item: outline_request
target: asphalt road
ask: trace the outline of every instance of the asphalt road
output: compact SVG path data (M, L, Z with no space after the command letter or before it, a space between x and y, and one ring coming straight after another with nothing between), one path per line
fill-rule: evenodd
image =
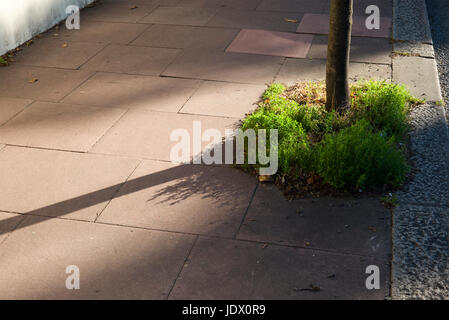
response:
M446 103L446 109L448 112L449 98L449 0L426 0L430 21L432 34L440 79L442 93Z

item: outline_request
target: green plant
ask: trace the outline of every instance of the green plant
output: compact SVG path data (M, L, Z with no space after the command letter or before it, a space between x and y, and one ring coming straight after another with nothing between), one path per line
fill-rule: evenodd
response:
M286 87L283 85L278 83L274 83L265 91L263 95L263 99L272 99L277 97L281 94L286 90Z
M396 195L392 195L390 192L390 194L383 197L382 198L381 200L387 207L392 208L396 207L398 203L398 200Z
M7 65L8 63L4 58L0 56L0 64L3 65Z
M407 170L406 160L397 142L403 138L408 129L407 114L411 105L423 102L412 97L405 87L383 81L365 81L351 87L352 106L344 113L330 112L325 109L325 87L323 82L307 83L300 83L288 88L280 84L273 84L265 92L258 109L243 121L242 130L254 129L257 135L257 129L278 129L279 175L291 177L294 182L300 175L302 180L318 175L324 182L336 188L350 190L367 188L374 185L388 185L396 188L404 181Z
M279 162L279 168L281 175L290 175L288 174L296 175L299 170L309 170L312 168L313 160L313 149L307 138L305 132L300 128L296 135L290 135L287 139L283 139L280 143L278 148Z
M411 96L408 90L403 86L382 81L367 81L352 87L352 107L350 111L355 119L353 120L365 119L370 122L373 127L377 130L384 130L388 136L394 136L401 137L408 131L408 125L406 119L410 104L418 103L419 101Z
M243 130L252 129L256 130L261 129L278 129L278 139L282 141L284 138L292 136L299 134L302 134L303 130L299 123L284 113L278 113L266 112L265 110L261 109L250 115L246 118L243 124L242 128Z
M351 189L363 189L370 185L389 185L393 187L397 187L404 181L407 170L407 166L405 158L402 152L395 147L393 138L388 138L383 131L375 132L370 124L365 120L361 120L348 128L346 128L335 134L328 134L318 146L316 169L318 174L328 183L336 188Z

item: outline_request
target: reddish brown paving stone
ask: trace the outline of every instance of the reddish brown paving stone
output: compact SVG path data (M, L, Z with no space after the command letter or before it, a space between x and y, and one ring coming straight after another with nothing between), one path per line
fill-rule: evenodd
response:
M120 74L112 73L98 73L87 81L68 96L63 101L69 103L111 107L116 107L124 109L138 109L153 110L171 112L178 112L184 104L200 85L202 81L196 80L182 79Z
M27 99L8 98L4 97L0 97L0 125L4 124L5 123L10 119L26 108L29 105L34 101Z
M238 10L235 9L221 8L218 12L205 26L247 29L259 29L276 31L295 32L303 15L302 13L294 13L276 12L260 11ZM290 22L292 21L298 21L296 22Z
M125 23L97 22L98 21L82 21L82 27L78 30L69 30L65 28L61 28L57 31L53 29L44 34L44 37L49 38L64 40L72 42L104 43L107 44L127 44L138 37L142 32L150 26L145 24Z
M267 11L297 12L318 13L322 13L325 11L325 7L328 5L328 1L324 0L262 0L258 6L256 10Z
M326 66L326 60L294 59L287 59L276 77L275 82L280 82L289 85L291 85L299 81L318 81L325 80ZM352 83L361 80L368 79L391 80L391 68L389 65L357 63L350 63L349 73L349 79Z
M256 300L275 299L295 300L304 299L383 299L388 293L389 268L385 261L371 258L337 254L272 245L231 240L200 237L193 249L179 277L169 298L174 299L231 299L252 299ZM376 265L380 267L381 283L381 290L367 290L365 286L366 275L365 270L368 265ZM311 285L319 287L320 291L308 291Z
M236 9L247 10L253 10L257 7L261 0L243 0L245 1L239 0L181 0L177 6L184 7L199 7L197 8L206 7L220 8L223 7Z
M86 106L44 102L35 102L25 110L0 128L0 141L5 143L17 145L75 151L88 151L117 120L124 114L125 110L110 108L102 108Z
M118 189L135 168L140 161L134 159L48 150L7 146L0 153L0 187L2 191L0 195L0 210L14 212L73 219L93 221Z
M66 70L54 68L48 68L25 66L13 65L6 68L0 68L0 87L9 89L0 92L0 96L18 98L57 102L90 77L93 73L92 71L82 70Z
M237 53L229 53L214 51L187 49L186 48L162 74L164 76L183 77L188 78L234 82L253 84L266 84L271 82L279 70L284 59L285 58L279 57Z
M224 50L232 41L238 33L237 29L210 28L206 27L179 26L167 25L153 25L133 42L132 45L168 48L176 48L185 49L183 48L211 49Z
M392 45L390 40L382 38L356 37L352 37L351 41L350 62L375 63L391 64L391 60ZM316 35L313 40L312 45L308 54L308 57L312 59L326 59L327 55L327 36Z
M389 211L378 199L364 198L357 199L349 198L328 198L308 199L289 201L273 186L260 185L252 202L238 236L239 239L293 245L383 258L388 256L390 249L390 237L386 222L390 216Z
M162 24L181 25L200 26L204 26L216 13L218 9L216 8L202 8L180 7L159 7L139 22L143 23Z
M194 121L199 121L203 132L208 129L218 129L223 137L225 133L225 129L233 129L238 119L205 116L157 112L138 110L131 110L116 123L91 150L90 152L137 157L147 159L164 160L169 161L172 148L180 142L178 141L170 141L170 137L174 130L181 129L186 129L192 139ZM202 142L203 151L209 142ZM193 147L191 147L191 156L193 151Z
M266 88L264 85L254 85L240 84L206 81L201 86L179 112L184 113L207 115L240 118L244 118L245 114L257 108L256 102L258 101Z
M352 35L355 36L376 37L385 38L391 38L391 28L392 22L391 18L385 17L380 17L380 30L370 30L366 28L365 23L366 17L360 16L354 16L353 19ZM305 14L301 21L296 31L298 33L329 34L329 15L323 14Z
M41 217L27 217L21 224L0 247L0 298L5 299L145 299L166 299L194 240L193 236L136 229L57 219L46 220ZM78 266L80 278L80 290L67 290L66 285L67 274L66 268L72 265Z
M231 52L255 54L301 58L305 58L310 48L314 35L306 35L283 32L279 32L260 30L243 29L226 50L226 52Z
M89 43L73 42L69 42L63 39L49 39L48 38L38 40L31 46L26 48L19 54L16 57L17 64L21 64L42 67L48 67L68 69L77 69L104 48L104 44Z
M157 3L151 3L148 5L143 4L139 4L136 9L130 9L136 4L129 2L119 2L115 3L111 3L99 4L91 8L87 8L81 11L80 18L81 16L81 26L83 23L83 21L90 21L111 22L124 23L136 23L156 9L158 5Z
M131 74L150 75L159 75L173 60L181 51L177 49L157 48L115 45L110 45L102 51L81 68L85 70L89 70L111 72Z
M237 231L257 183L256 179L236 169L212 166L192 165L186 165L178 166L168 163L152 161L144 161L136 170L103 212L98 221L108 223L170 231L227 236L233 236Z

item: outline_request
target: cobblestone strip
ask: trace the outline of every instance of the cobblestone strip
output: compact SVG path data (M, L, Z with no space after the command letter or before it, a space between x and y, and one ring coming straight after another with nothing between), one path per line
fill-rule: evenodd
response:
M394 29L393 81L407 85L414 95L425 98L427 103L413 110L411 114L412 130L410 134L410 141L414 171L414 178L397 193L399 205L395 209L393 223L392 299L449 299L449 145L449 137L444 108L441 103L442 99L425 0L394 0Z

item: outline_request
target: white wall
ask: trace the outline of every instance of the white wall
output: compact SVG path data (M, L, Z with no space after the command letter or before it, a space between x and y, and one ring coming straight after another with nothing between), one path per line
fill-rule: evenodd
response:
M67 17L66 10L67 6L72 5L76 5L81 8L95 0L0 0L0 55L14 48L42 32L47 30L59 22Z

